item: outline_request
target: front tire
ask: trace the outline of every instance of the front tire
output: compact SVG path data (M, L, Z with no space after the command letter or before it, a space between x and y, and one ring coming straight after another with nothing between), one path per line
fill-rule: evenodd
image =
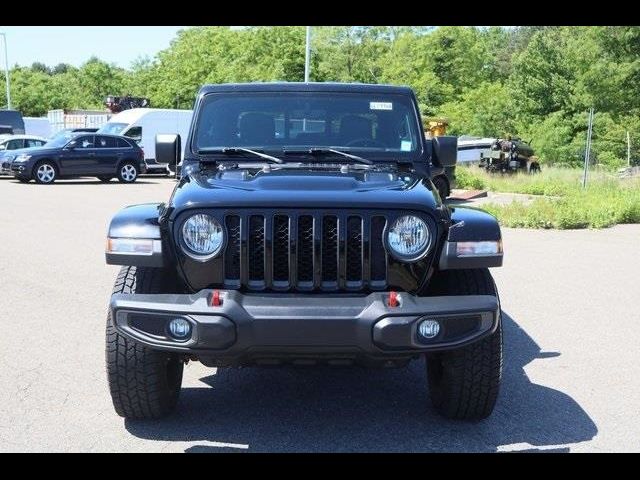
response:
M109 388L116 413L122 417L133 419L155 419L163 417L174 410L179 397L182 381L184 362L174 353L153 350L118 333L109 312L107 319L106 334L106 362ZM123 267L115 282L113 293L170 293L173 284L167 272L161 269L133 267Z
M57 170L55 166L52 162L48 161L44 161L37 163L33 170L33 177L38 184L50 184L54 183L57 177Z
M490 335L465 347L447 351L427 354L427 374L431 401L437 412L448 418L466 420L479 420L488 417L493 411L498 395L502 376L503 350L502 325L500 320L496 331ZM437 280L442 293L450 295L497 295L495 284L488 269L474 269L472 270L454 270L440 272Z
M118 174L117 172L118 180L122 183L131 183L135 182L139 174L138 168L134 163L130 162L125 162L118 167Z

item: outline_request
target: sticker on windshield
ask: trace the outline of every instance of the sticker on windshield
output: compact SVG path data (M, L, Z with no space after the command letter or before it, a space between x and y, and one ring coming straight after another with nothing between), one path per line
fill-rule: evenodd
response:
M393 106L392 102L370 102L370 110L392 110Z
M401 151L411 151L412 146L412 142L410 141L401 141Z

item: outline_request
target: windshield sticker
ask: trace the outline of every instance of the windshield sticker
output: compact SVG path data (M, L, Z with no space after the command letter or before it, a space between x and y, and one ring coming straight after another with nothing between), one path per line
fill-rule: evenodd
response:
M412 142L410 141L401 141L401 151L411 151L412 146Z
M370 110L392 110L393 106L392 102L370 102Z

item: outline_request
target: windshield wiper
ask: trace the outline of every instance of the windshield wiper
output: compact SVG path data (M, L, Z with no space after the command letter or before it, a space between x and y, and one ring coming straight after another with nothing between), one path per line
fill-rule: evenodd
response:
M299 154L320 155L324 155L333 154L342 156L363 164L370 165L374 165L374 162L365 158L355 155L339 150L331 148L325 147L311 147L307 149L293 149L289 150L283 149L283 154Z
M215 154L213 153L230 154L245 153L252 154L259 157L272 162L280 164L284 163L283 160L278 158L258 151L240 147L225 147L223 148L203 148L198 150L198 154Z

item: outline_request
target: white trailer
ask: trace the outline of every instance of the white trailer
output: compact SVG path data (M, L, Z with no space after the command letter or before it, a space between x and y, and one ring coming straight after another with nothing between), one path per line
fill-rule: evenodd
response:
M95 111L89 110L69 110L58 109L49 111L47 117L50 123L52 136L60 131L65 129L82 128L99 128L108 121L112 114L108 112Z
M157 164L155 156L155 137L159 134L180 134L182 139L182 157L184 154L184 150L193 114L192 110L137 108L123 111L111 117L109 121L99 129L99 133L128 136L136 141L144 151L148 172L169 172L167 164Z
M24 122L25 126L25 134L48 138L52 135L51 123L47 117L23 117Z
M457 151L458 149L457 162L459 164L464 163L479 162L482 154L485 150L490 149L491 145L495 142L496 138L486 138L466 136L462 136L458 138L458 144Z

